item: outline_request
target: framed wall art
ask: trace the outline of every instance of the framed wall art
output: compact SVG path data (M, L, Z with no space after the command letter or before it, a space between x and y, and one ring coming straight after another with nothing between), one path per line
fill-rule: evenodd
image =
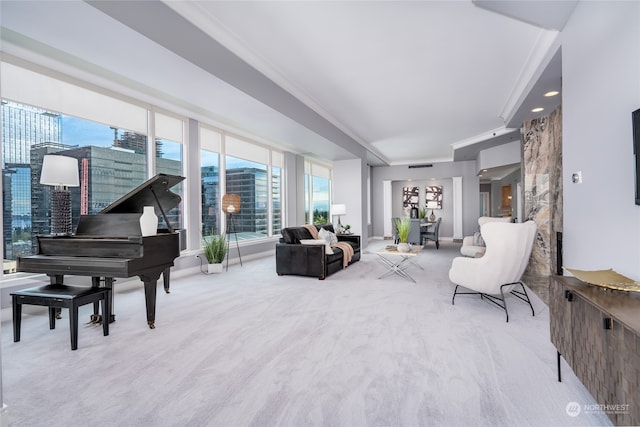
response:
M426 186L425 201L425 205L426 209L442 209L443 186Z
M403 207L409 207L416 206L419 202L419 187L403 187Z

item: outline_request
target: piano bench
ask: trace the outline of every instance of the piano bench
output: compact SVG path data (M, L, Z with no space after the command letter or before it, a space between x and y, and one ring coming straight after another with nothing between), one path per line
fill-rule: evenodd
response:
M102 313L110 313L110 288L69 286L61 284L51 284L43 286L19 290L11 293L12 298L14 342L20 342L21 317L23 304L45 306L49 307L49 323L50 329L55 329L56 308L69 308L69 314L71 345L71 350L76 350L78 341L78 308L84 304L102 302ZM103 336L109 335L109 322L104 320L108 317L103 315Z

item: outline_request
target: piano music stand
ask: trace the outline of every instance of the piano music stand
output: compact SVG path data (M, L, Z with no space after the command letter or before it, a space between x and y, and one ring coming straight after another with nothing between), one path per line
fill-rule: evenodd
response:
M241 267L242 265L242 261L237 236L237 232L235 228L235 224L232 216L240 212L241 200L240 195L236 194L224 194L222 200L222 209L226 214L226 230L225 234L227 239L227 250L226 271L228 271L230 238L228 234L233 233L235 237L236 245Z

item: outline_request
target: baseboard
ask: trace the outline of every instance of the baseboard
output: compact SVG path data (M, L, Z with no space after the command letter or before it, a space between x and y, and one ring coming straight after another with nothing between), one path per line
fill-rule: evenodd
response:
M0 410L0 427L7 427L10 425L9 420L8 408L6 404L3 404L1 409Z

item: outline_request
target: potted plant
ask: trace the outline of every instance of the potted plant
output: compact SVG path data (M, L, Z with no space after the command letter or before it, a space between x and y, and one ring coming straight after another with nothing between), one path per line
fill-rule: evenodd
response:
M427 215L427 211L426 208L420 208L419 213L419 219L423 222Z
M400 242L397 246L397 250L400 252L409 252L411 249L410 245L407 242L411 226L411 221L409 217L403 217L403 218L395 220L395 224Z
M225 235L212 235L210 236L204 237L204 254L208 262L208 273L218 273L222 271L222 264L227 252L226 240Z

